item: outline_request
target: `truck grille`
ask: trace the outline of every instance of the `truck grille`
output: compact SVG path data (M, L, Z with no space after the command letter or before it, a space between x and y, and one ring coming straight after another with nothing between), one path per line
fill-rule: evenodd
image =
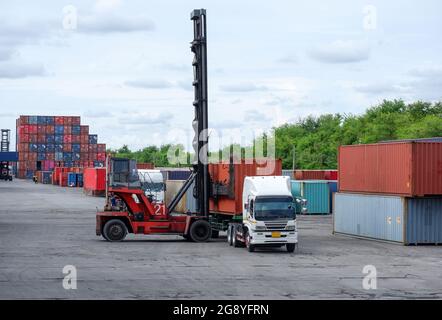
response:
M265 227L266 225L267 230L271 231L274 230L284 230L287 224L287 222L285 221L281 222L281 221L277 222L265 222Z

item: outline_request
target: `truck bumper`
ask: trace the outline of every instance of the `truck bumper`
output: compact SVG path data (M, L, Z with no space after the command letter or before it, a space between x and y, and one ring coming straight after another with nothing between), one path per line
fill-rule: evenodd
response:
M282 245L290 243L298 243L298 232L288 231L281 231L278 238L278 233L272 232L255 232L251 233L251 244L254 245Z

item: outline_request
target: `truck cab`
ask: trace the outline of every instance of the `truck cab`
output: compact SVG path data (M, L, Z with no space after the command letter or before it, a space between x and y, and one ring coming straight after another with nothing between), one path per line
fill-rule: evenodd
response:
M298 234L296 218L297 213L305 212L306 200L298 198L294 198L291 193L290 177L281 176L256 176L252 177L246 177L244 181L242 201L243 206L242 223L232 223L228 230L228 243L236 247L243 245L251 252L257 247L277 247L286 246L288 252L293 252L298 242Z

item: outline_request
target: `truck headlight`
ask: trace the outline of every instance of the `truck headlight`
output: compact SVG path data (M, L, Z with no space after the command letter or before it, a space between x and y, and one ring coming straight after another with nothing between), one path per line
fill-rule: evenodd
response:
M257 231L266 231L266 227L264 226L255 226L254 230Z
M296 226L294 225L292 225L288 226L288 224L285 228L285 230L290 231L295 231L296 230Z

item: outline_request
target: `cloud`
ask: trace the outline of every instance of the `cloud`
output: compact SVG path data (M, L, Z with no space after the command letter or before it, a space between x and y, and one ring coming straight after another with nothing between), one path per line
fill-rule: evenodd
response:
M438 77L442 77L442 66L434 65L432 66L423 66L412 69L408 72L409 75L420 78Z
M236 84L224 85L220 86L220 89L225 92L247 92L262 91L266 91L269 89L265 86L261 85L256 85L252 83L240 83Z
M120 0L98 0L95 5L95 10L99 12L111 11L116 9L121 6L122 1Z
M101 34L112 33L124 33L144 31L153 31L155 27L154 23L146 17L125 17L114 15L107 14L103 15L99 15L89 16L84 16L86 17L79 16L78 21L78 25L76 31L87 33L97 33Z
M164 63L160 65L159 64L158 68L163 70L172 71L177 71L182 72L191 70L191 65L183 64L168 63Z
M274 115L270 112L264 113L253 109L247 111L247 121L258 122L269 122L273 119L272 115Z
M6 62L8 63L0 63L0 78L16 79L37 76L43 76L47 75L46 71L42 65L32 64L22 64L12 63Z
M389 83L383 82L385 83L376 83L360 85L354 87L354 90L361 93L372 94L376 95L377 94L395 93L404 91L404 88L398 85L396 85Z
M89 110L87 112L86 110L83 114L84 117L93 118L108 118L113 116L113 114L111 112L107 111Z
M339 40L326 45L318 46L314 48L308 52L309 56L315 60L325 63L351 63L363 61L369 59L370 55L370 49L369 45L365 42L357 41L343 41Z
M6 49L0 48L0 62L3 61L9 60L13 55L13 50L9 49Z
M278 63L291 64L297 64L299 61L297 56L292 54L293 55L287 55L278 59L277 61Z
M172 88L173 86L174 85L170 82L165 80L134 80L130 81L126 81L124 84L127 86L136 88L151 89L163 89Z
M171 121L173 118L173 114L169 113L162 113L158 115L155 116L150 114L133 113L128 115L127 115L120 118L119 119L120 124L129 125L168 125Z
M187 80L189 81L183 80L179 80L181 81L177 81L177 86L182 89L188 91L193 91L192 80Z

